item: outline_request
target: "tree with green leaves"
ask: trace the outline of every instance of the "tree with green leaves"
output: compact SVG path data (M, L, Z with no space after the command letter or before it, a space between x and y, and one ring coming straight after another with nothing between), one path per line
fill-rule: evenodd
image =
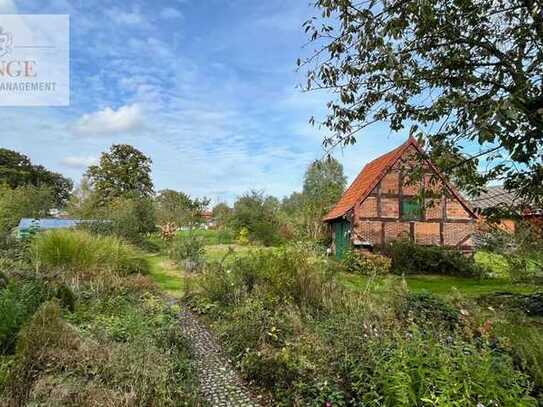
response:
M326 230L322 220L326 214L338 201L341 197L345 189L347 181L343 171L343 166L334 157L330 157L323 160L316 160L309 166L304 176L303 195L303 222L306 236L312 239L321 239L324 237Z
M90 166L85 175L88 179L93 190L97 197L100 204L104 205L112 201L117 198L129 198L133 199L144 198L151 198L154 192L151 176L151 168L152 160L140 151L132 146L126 144L112 145L110 152L104 152L101 156L99 164Z
M543 4L536 0L396 1L317 0L314 4L320 15L307 21L304 27L317 51L297 62L307 70L307 89L331 91L334 96L328 105L329 112L323 123L332 133L324 142L328 148L355 143L362 130L378 122L387 122L393 132L408 128L412 134L424 135L429 141L428 147L449 153L441 163L443 171L478 186L491 179L503 179L507 189L514 189L527 200L540 204L543 199ZM487 161L484 178L478 178L472 168L478 166L480 159ZM479 151L468 156L464 147L471 144L479 145Z
M225 203L222 202L217 204L213 208L212 212L213 214L213 218L218 228L224 228L230 223L233 211L232 208Z
M279 219L279 215L280 203L275 197L267 196L261 191L250 191L242 196L235 202L232 215L232 224L234 228L238 233L245 228L249 231L249 237L251 241L259 242L267 246L277 244L281 239L279 234L281 225Z
M45 217L55 205L55 194L51 188L43 187L36 187L32 185L24 185L13 189L5 184L0 184L0 237L18 224L23 217L36 218Z
M39 188L49 188L53 194L53 204L59 206L63 206L68 199L73 186L72 181L57 173L48 170L40 165L34 165L26 155L8 149L0 148L0 184L5 184L13 189L24 186L33 186Z
M157 218L160 224L173 223L178 226L185 226L192 229L203 222L203 214L209 205L210 201L208 198L192 198L184 192L167 189L159 192L155 200L157 212Z

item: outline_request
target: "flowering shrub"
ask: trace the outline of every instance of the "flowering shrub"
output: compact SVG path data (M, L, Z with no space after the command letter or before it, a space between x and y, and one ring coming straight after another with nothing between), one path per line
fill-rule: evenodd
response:
M348 272L354 273L358 273L366 275L378 275L389 274L391 267L391 260L385 256L368 253L364 253L352 250L346 254L342 260L342 263Z

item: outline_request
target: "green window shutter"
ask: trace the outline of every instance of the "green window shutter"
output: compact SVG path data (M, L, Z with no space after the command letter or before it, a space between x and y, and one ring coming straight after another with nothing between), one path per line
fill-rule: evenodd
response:
M404 198L401 203L401 214L402 219L407 220L417 220L421 219L422 215L422 206L419 199L413 198Z

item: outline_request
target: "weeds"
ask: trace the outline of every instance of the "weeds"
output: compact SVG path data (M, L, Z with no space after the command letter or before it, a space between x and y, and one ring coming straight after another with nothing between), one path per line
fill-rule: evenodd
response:
M505 349L498 348L477 330L478 326L472 319L465 318L456 306L428 294L412 295L405 288L393 286L375 291L371 285L361 294L342 290L335 282L334 262L326 262L322 258L308 255L302 250L284 249L275 253L259 252L228 262L228 266L214 265L205 272L200 280L199 294L192 293L194 302L212 321L230 355L247 378L269 389L274 395L278 405L292 406L313 405L358 405L407 406L428 404L437 406L464 405L535 405L529 374L517 367Z

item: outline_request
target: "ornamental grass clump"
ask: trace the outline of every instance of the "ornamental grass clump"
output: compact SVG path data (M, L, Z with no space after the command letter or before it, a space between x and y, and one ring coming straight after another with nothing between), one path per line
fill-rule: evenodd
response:
M121 274L148 273L148 265L144 257L137 249L114 236L107 236L95 235L82 230L52 230L37 235L33 240L30 247L31 259L32 263L36 269L75 271L86 272L99 270L113 272Z

